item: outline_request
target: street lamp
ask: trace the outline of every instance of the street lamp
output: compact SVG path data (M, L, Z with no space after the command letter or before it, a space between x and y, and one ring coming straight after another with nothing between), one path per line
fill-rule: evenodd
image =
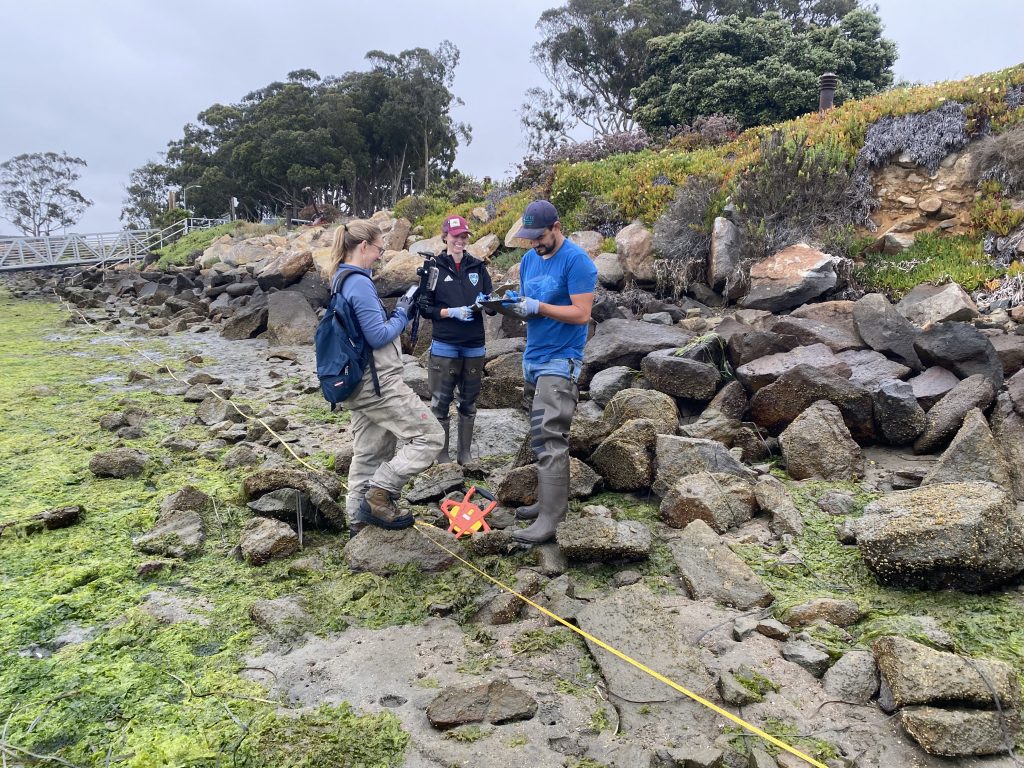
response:
M189 185L184 188L182 196L183 198L183 207L186 211L187 214L189 211L187 204L187 190L195 188L200 188L203 186L198 184L192 184L194 185Z

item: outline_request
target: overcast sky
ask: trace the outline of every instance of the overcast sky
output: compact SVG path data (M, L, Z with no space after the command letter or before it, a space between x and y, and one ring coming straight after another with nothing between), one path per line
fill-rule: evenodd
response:
M525 89L545 82L529 58L540 13L560 0L383 0L354 2L335 0L301 3L231 0L0 0L3 40L0 50L0 162L21 153L64 151L88 161L78 188L94 203L74 229L82 233L120 230L119 214L130 170L156 158L197 114L214 103L231 103L296 69L310 68L325 76L365 68L364 53L375 48L395 53L413 47L435 48L442 39L451 39L462 51L453 92L466 103L453 116L472 125L473 143L459 150L456 167L477 177L506 178L525 150L517 112ZM925 82L953 79L1007 67L1023 61L1024 2L1016 0L932 0L926 4L906 0L877 0L887 36L899 44L896 77ZM0 220L0 232L14 234L11 224Z

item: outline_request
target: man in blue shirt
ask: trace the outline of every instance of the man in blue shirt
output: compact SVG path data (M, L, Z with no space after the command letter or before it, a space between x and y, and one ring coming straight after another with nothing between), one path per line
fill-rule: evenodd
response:
M524 399L530 407L532 445L538 459L537 503L517 509L517 519L534 521L529 527L513 532L513 538L521 543L538 544L553 540L558 525L566 517L569 488L569 463L568 436L578 396L578 385L597 277L597 268L584 250L564 237L556 208L545 199L528 204L523 216L523 225L515 237L530 241L533 247L523 257L520 267L520 301L512 306L513 311L527 321L527 341L523 359L525 384Z

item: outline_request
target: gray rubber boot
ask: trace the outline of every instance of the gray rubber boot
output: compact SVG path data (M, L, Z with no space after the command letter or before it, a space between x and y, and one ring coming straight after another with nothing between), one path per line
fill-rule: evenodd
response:
M462 365L458 385L458 411L459 415L458 432L458 447L457 460L460 465L466 465L472 461L471 452L472 436L476 413L476 401L481 391L484 357L462 358Z
M450 407L454 397L455 387L462 370L462 360L458 358L448 358L430 355L428 366L428 385L431 395L431 411L438 420L444 430L445 438L444 445L438 453L436 460L439 463L450 463L452 459L450 453Z
M475 419L475 415L467 417L460 414L458 424L458 443L457 462L461 465L466 465L472 461L471 450Z
M578 396L578 387L568 379L554 376L540 376L537 381L531 414L533 447L538 457L537 503L517 509L516 517L525 520L536 519L529 528L512 532L513 539L522 543L538 544L553 540L558 524L564 520L568 509L569 475L568 435Z
M563 478L549 478L538 482L538 514L536 520L525 529L513 531L512 538L520 543L533 544L542 544L554 539L558 525L565 520L568 508L568 493L569 479L567 475Z
M538 501L532 504L516 507L515 516L517 520L530 521L537 519L540 509L540 502Z
M444 441L443 446L437 455L436 459L437 463L449 463L452 461L449 448L450 444L450 417L442 418L438 417L438 421L444 430Z

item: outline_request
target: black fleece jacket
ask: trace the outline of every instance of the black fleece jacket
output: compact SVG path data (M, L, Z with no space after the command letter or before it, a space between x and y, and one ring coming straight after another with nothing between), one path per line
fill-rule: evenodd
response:
M452 318L441 318L440 309L472 305L479 293L491 293L492 281L484 263L465 252L458 268L450 254L445 250L435 257L439 272L438 282L435 290L433 310L429 313L432 324L433 339L461 346L484 346L485 339L482 315L480 310L475 311L473 320L468 322Z

